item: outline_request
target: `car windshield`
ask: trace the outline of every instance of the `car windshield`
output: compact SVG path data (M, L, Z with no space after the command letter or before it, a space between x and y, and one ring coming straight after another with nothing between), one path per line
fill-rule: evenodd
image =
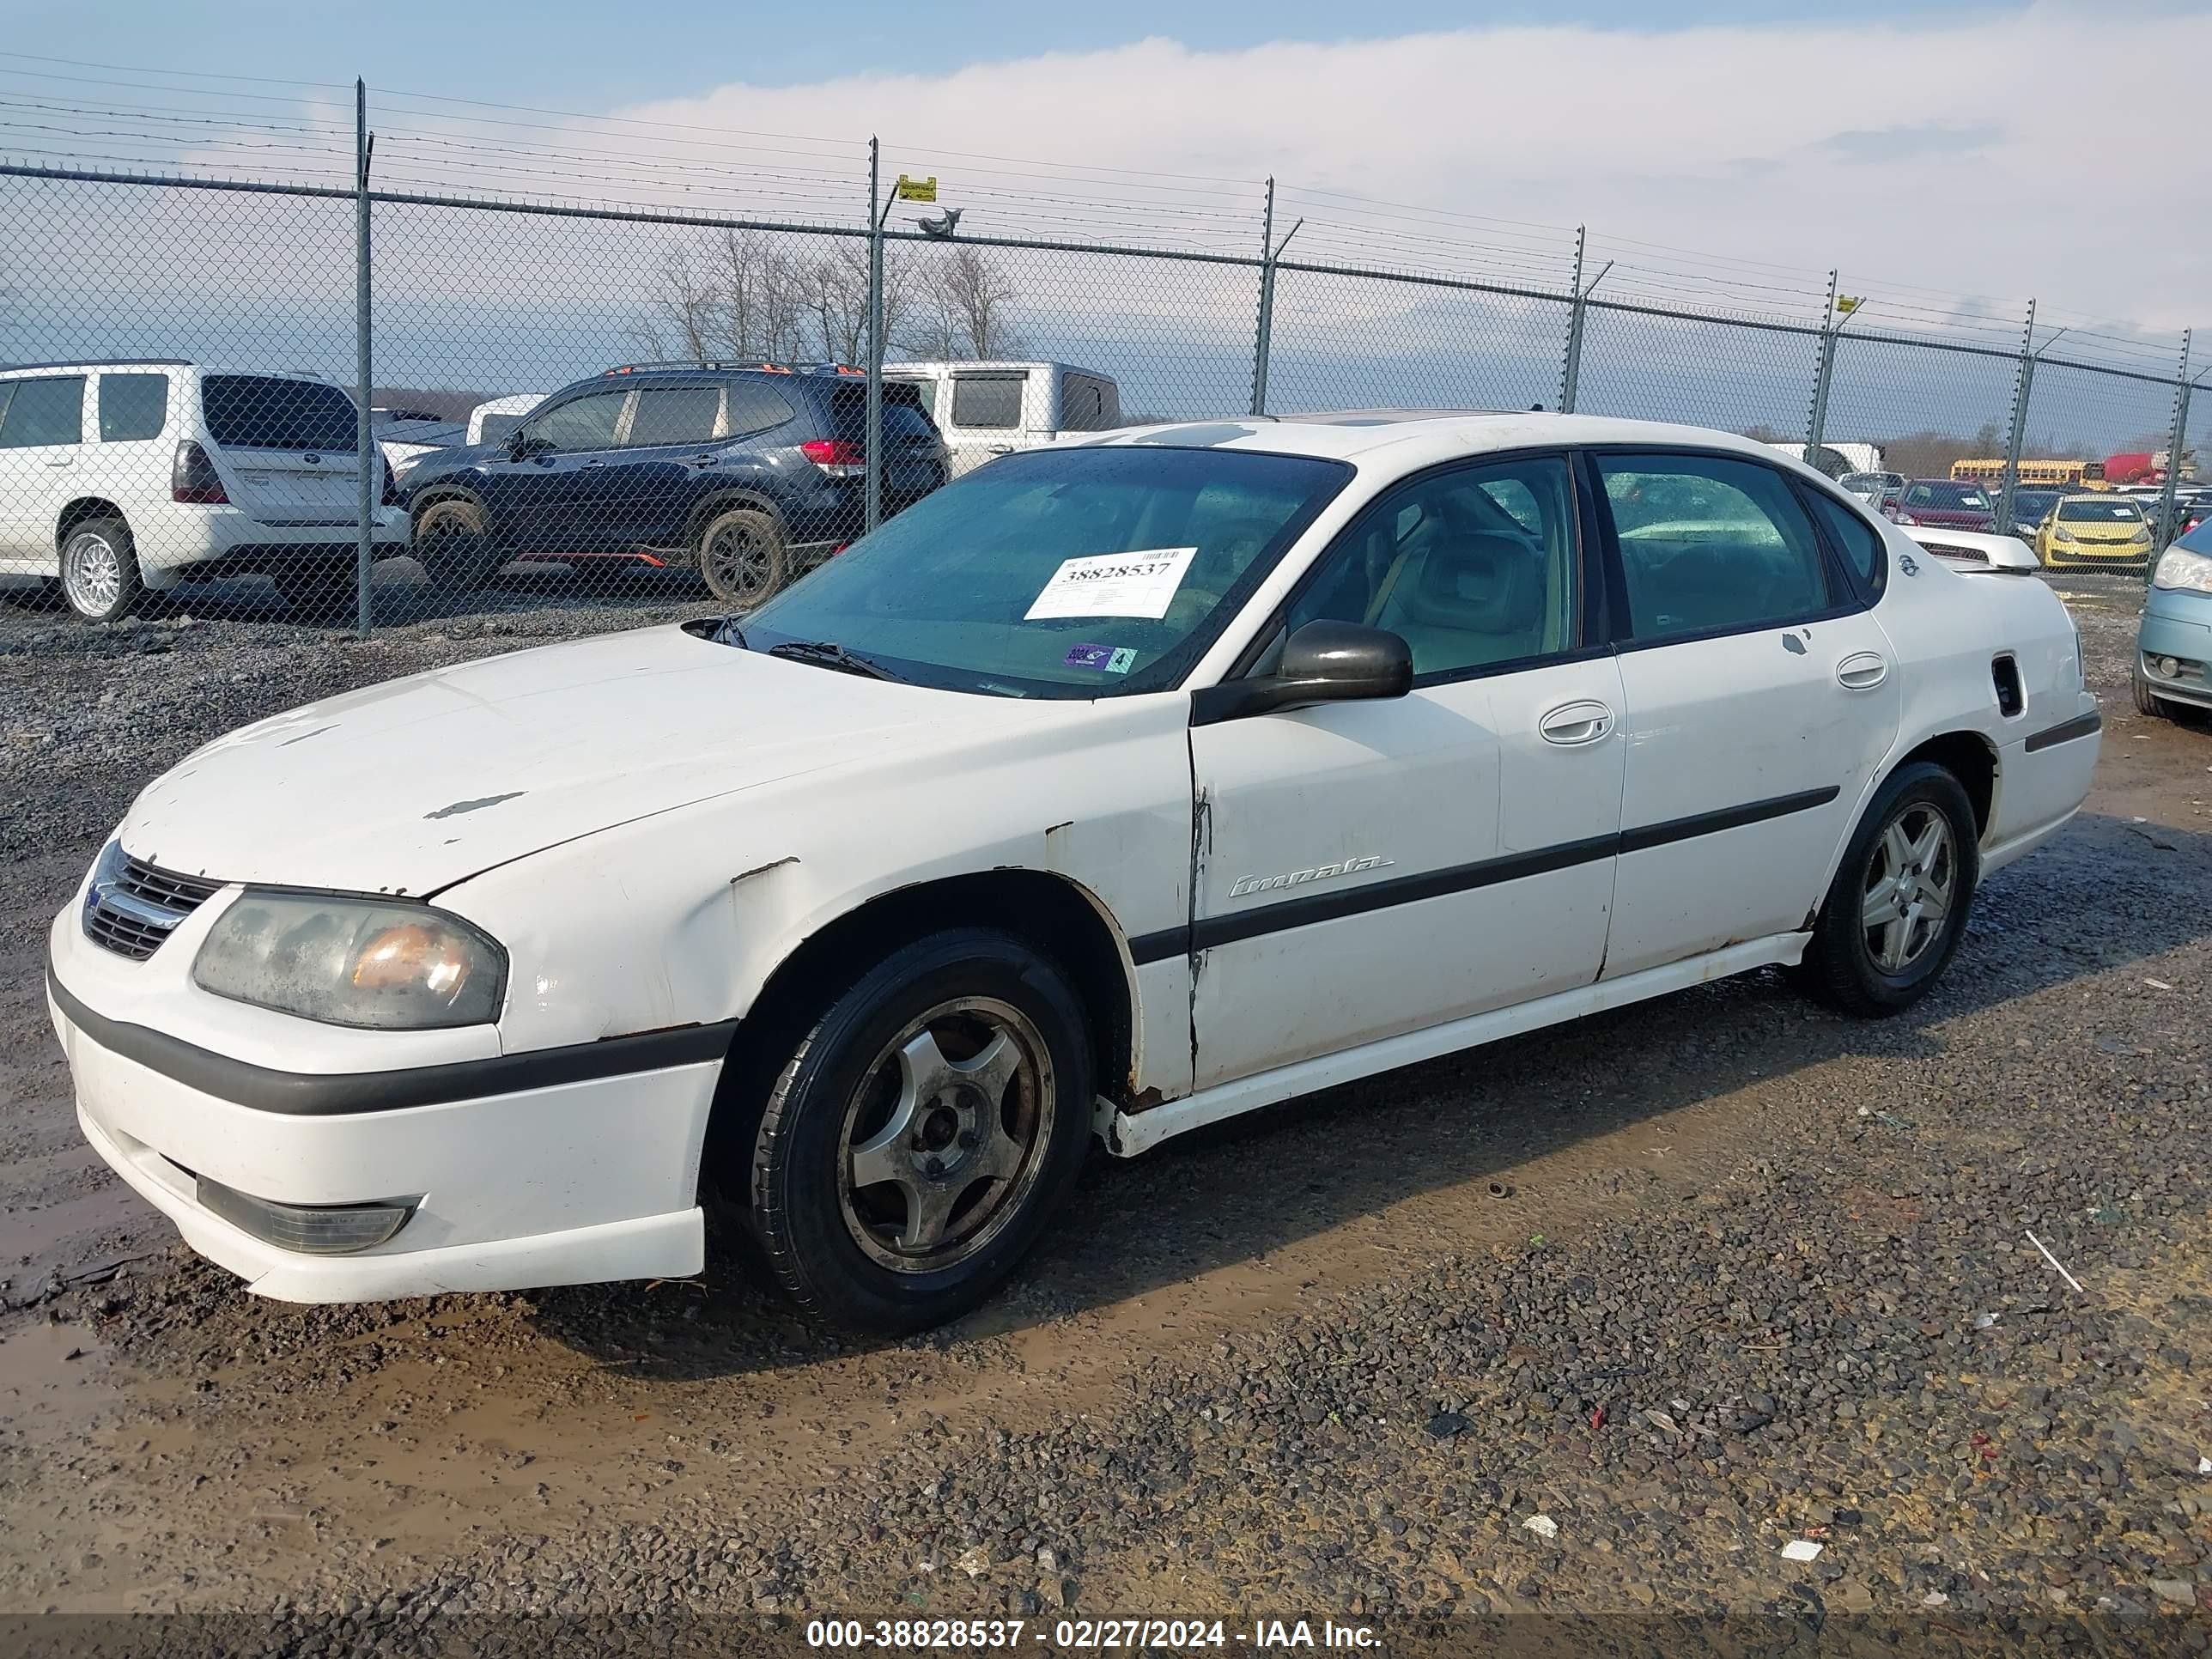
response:
M2068 523L2114 523L2139 524L2143 521L2142 511L2134 502L2123 500L2068 500L2060 504L2057 514L2059 521Z
M1908 498L1911 501L1942 508L1954 508L1972 511L1988 511L1992 505L1987 494L1978 486L1953 483L1938 482L1914 485Z
M2175 542L2172 545L2194 552L2212 556L2212 518L2207 518Z
M743 621L744 642L757 651L798 642L832 643L905 679L949 689L1000 695L1085 699L1175 686L1291 543L1352 475L1348 465L1326 459L1211 448L1113 445L1047 448L1012 454L924 497Z

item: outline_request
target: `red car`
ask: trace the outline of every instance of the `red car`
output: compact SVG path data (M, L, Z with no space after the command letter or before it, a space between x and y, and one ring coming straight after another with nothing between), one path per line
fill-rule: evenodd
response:
M1883 513L1899 525L1929 526L1991 532L1996 529L1996 506L1989 492L1979 484L1947 480L1918 479L1909 481L1903 491L1885 500Z

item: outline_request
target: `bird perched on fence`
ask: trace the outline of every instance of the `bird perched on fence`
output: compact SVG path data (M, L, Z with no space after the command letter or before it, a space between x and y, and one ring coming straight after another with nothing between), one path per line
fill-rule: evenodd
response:
M957 207L948 207L941 216L934 218L920 216L915 222L926 236L937 240L949 240L954 236L963 210Z

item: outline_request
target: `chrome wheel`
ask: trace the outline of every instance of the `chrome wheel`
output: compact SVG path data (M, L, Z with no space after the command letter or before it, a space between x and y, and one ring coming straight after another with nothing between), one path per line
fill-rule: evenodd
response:
M1036 1027L1016 1007L990 998L963 998L939 1004L908 1025L875 1059L847 1109L841 1142L840 1201L850 1236L872 1261L901 1273L937 1272L981 1251L1022 1209L1042 1169L1059 1104L1048 1050Z
M64 593L73 608L87 617L105 617L117 608L124 592L125 580L123 556L105 530L88 527L73 532L64 545L61 559L61 574Z
M1934 806L1921 801L1906 807L1883 829L1869 860L1860 916L1869 958L1882 973L1894 975L1904 973L1934 947L1943 934L1955 895L1959 872L1957 850L1948 818Z

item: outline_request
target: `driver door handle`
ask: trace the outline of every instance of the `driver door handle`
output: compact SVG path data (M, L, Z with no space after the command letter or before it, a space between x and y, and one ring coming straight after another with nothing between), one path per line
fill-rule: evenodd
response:
M1538 722L1539 733L1545 742L1559 746L1580 746L1600 741L1613 730L1614 714L1608 706L1594 700L1578 700L1559 706L1545 714Z

